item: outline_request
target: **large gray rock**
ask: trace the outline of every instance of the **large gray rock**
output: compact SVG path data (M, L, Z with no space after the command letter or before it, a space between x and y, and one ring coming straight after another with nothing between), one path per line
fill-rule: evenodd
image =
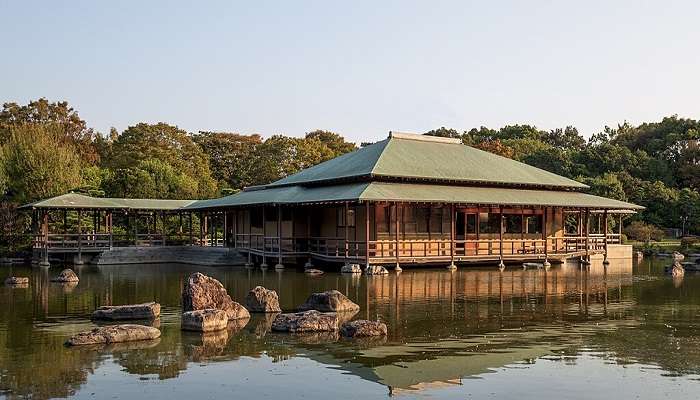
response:
M282 312L279 303L279 298L276 292L265 288L261 286L258 286L249 291L245 301L246 307L250 312L271 313Z
M340 330L341 335L347 337L362 337L383 336L387 335L387 325L379 321L360 320L356 320L343 324Z
M107 306L102 306L93 312L92 317L93 319L102 320L124 320L155 319L160 316L161 307L159 303L153 302L129 305Z
M112 325L95 328L92 330L79 333L71 337L65 344L69 346L102 344L106 344L135 341L144 340L150 340L159 338L161 334L160 330L156 328L142 325L128 324Z
M73 270L69 269L65 269L57 276L50 280L56 282L79 282L79 278L78 277Z
M27 277L19 277L11 276L7 278L6 278L4 282L6 285L17 286L24 286L29 284L29 278Z
M357 274L361 274L362 270L359 264L346 264L341 267L341 273Z
M183 312L208 309L218 309L226 312L229 320L250 318L250 314L243 306L238 303L233 301L222 284L217 280L200 273L193 273L189 278L183 289L182 296Z
M315 310L302 312L283 314L278 315L273 322L271 328L273 331L296 332L313 332L338 331L338 318L336 313L322 313Z
M335 290L331 290L323 292L310 294L305 303L298 307L299 311L315 310L323 312L337 312L358 311L361 307L353 302L339 291Z
M188 311L182 314L181 328L184 330L204 332L210 332L223 330L227 328L229 320L226 311L215 309L204 309L202 310Z
M384 275L388 274L388 270L384 267L379 265L369 265L371 266L367 266L364 272L367 275Z

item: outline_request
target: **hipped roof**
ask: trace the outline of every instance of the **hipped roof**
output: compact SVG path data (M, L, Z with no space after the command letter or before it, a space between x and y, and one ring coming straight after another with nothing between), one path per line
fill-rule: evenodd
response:
M467 204L484 205L528 206L555 206L559 207L638 210L644 207L630 203L579 192L491 187L454 186L430 184L377 182L361 182L327 186L283 186L244 191L233 195L217 199L198 201L184 209L196 209L260 205L307 204L330 202L355 201L388 201Z
M148 199L101 198L97 198L76 193L68 193L63 195L41 200L21 206L21 208L42 208L65 209L123 209L146 210L176 210L192 204L197 200L170 200Z
M269 187L296 185L312 185L327 184L333 182L375 178L380 179L443 182L454 182L480 184L565 189L586 189L587 185L526 164L465 145L458 139L454 139L402 133L391 133L389 138L319 164L264 186Z

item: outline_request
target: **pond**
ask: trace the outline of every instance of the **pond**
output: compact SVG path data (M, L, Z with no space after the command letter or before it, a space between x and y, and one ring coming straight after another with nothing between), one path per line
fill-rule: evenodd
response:
M550 398L593 399L622 395L626 398L697 399L700 385L700 276L688 275L677 281L663 275L670 259L646 259L637 264L629 260L615 260L607 270L597 263L582 271L576 263L555 266L548 271L510 267L501 273L495 268L464 267L454 272L441 269L408 269L382 277L350 276L332 273L312 277L295 270L273 271L169 265L82 267L76 270L81 279L76 287L48 282L61 268L1 267L0 279L12 274L30 276L29 288L0 287L0 395L9 398L102 398L197 399L230 397L333 399L378 398L493 398L534 399ZM271 317L258 316L219 334L200 335L180 331L180 293L186 278L196 270L220 279L236 302L242 302L248 290L258 284L279 292L282 309L292 310L314 292L337 288L362 307L356 318L380 319L388 324L390 334L385 339L349 340L329 335L289 335L269 332ZM62 345L71 334L94 327L88 316L99 305L153 301L162 303L162 317L154 323L162 330L162 338L153 342L123 344L102 348L67 348Z

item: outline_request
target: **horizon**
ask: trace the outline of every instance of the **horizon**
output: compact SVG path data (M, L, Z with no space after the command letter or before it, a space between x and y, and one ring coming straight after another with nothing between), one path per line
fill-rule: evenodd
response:
M700 38L692 27L700 5L690 2L640 5L636 2L569 4L500 2L486 5L449 2L428 5L419 2L355 3L350 8L327 3L238 5L220 2L204 8L184 3L157 3L141 4L134 2L106 5L81 2L68 5L55 3L6 3L0 6L0 32L14 43L6 51L0 84L4 88L2 101L24 104L42 97L52 101L67 101L89 125L105 135L112 126L119 131L140 122L167 122L190 132L215 131L249 134L300 136L315 129L332 130L354 142L373 141L391 131L423 132L443 126L461 131L482 126L496 129L505 125L526 124L545 130L575 126L585 138L626 121L633 126L675 115L684 118L698 118L693 105L700 83L695 73L700 67L700 53L688 51Z

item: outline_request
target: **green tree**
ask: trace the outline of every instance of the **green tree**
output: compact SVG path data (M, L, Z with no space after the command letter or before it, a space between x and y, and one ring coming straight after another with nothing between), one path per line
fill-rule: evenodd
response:
M14 125L9 128L9 136L2 148L2 157L7 183L8 194L11 200L22 203L59 195L64 193L80 184L80 175L81 161L74 147L67 143L62 143L56 139L65 136L64 127L60 125L48 124L41 125L31 124Z
M627 196L624 190L624 187L622 183L614 173L606 173L597 177L578 177L579 181L590 186L589 193L600 196L625 201L627 200Z
M209 158L210 167L213 178L220 182L220 186L236 189L241 189L257 182L257 149L262 143L261 135L242 135L233 133L217 132L200 132L192 137Z
M321 130L316 130L306 133L305 138L308 140L312 140L316 139L329 148L333 153L334 157L356 150L357 148L355 144L350 142L346 142L344 138L340 135L331 131Z
M208 158L201 148L195 143L187 132L176 127L163 123L152 124L140 123L125 129L112 144L110 157L106 165L112 169L127 169L137 165L143 160L156 159L171 166L177 174L189 176L197 185L194 196L203 198L212 196L216 190L216 184L211 175Z

